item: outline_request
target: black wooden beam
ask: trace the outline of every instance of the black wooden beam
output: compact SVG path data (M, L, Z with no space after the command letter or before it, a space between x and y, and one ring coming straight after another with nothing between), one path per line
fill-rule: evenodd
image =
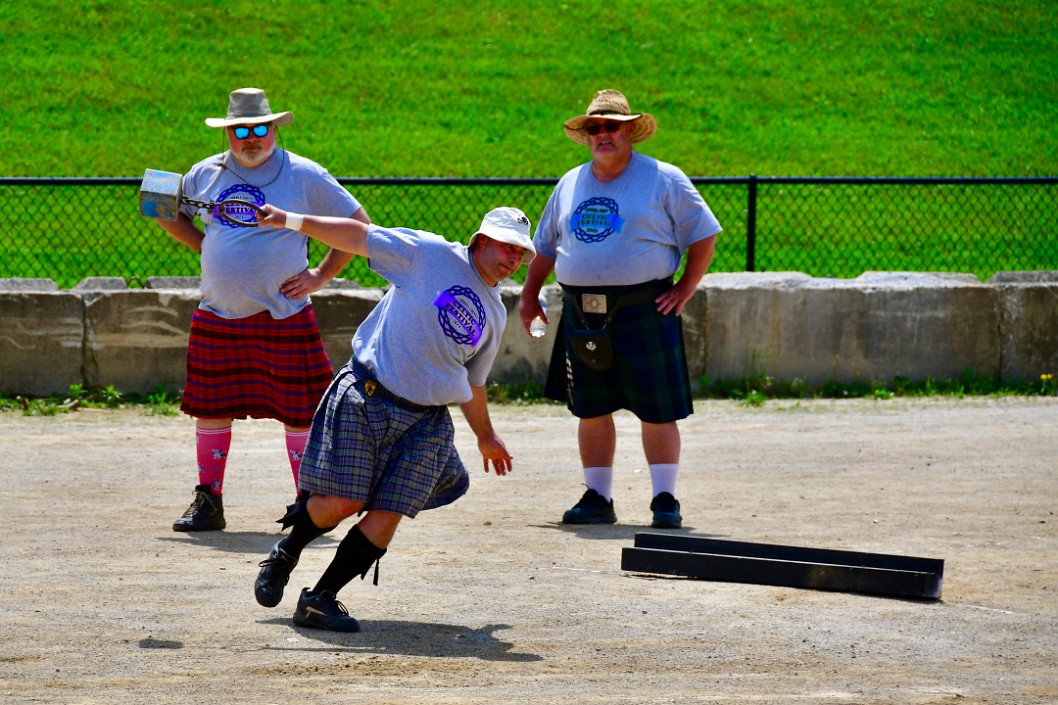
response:
M636 533L635 547L622 549L622 570L684 576L696 579L884 595L925 599L940 599L944 560L896 555L717 540L674 534Z

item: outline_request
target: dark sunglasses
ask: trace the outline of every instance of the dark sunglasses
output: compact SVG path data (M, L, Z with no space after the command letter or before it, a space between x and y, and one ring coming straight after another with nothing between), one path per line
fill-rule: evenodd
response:
M261 138L267 136L269 129L269 124L259 124L252 127L243 126L233 127L233 133L236 138L241 140L249 137L251 130L256 137Z
M618 131L623 123L616 121L608 121L600 123L591 123L582 128L588 134L593 136L598 135L602 130L608 133L612 133Z

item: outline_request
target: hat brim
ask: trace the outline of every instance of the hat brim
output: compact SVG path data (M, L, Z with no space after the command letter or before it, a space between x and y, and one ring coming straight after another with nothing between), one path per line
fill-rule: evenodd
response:
M582 115L574 117L566 121L563 126L566 134L573 141L586 146L589 144L589 135L582 129L589 119L602 119L623 122L634 121L634 129L630 142L634 144L648 140L656 134L657 126L655 118L649 113L628 115L615 114L597 115Z
M251 116L224 118L205 118L205 124L212 128L221 128L233 125L253 125L267 123L273 123L278 126L284 126L290 124L293 119L293 114L289 111L285 111L277 114L269 114L261 116Z

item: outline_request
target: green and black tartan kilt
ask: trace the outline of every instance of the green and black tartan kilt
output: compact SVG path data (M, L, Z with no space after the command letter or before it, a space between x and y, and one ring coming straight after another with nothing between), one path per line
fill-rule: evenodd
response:
M658 288L659 281L628 287L563 287L564 295L561 323L551 358L545 392L546 397L565 402L573 415L579 418L594 418L625 408L647 423L665 423L685 418L693 412L692 398L683 337L682 318L673 314L661 315L652 299L627 306L620 306L607 327L614 349L614 365L607 371L593 370L577 359L566 333L569 329L601 328L606 315L586 313L583 320L568 295L577 296L586 292L607 295L608 302L616 302L619 297L642 292L644 288Z

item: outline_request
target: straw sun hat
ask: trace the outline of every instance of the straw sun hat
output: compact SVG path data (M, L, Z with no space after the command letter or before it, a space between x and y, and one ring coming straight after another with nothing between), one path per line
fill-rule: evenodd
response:
M621 92L609 88L596 93L585 114L571 118L564 122L565 134L572 140L584 145L588 145L588 134L582 129L588 121L593 118L620 121L634 121L634 130L630 142L634 144L648 140L655 134L657 127L654 117L648 113L631 113L628 101Z

